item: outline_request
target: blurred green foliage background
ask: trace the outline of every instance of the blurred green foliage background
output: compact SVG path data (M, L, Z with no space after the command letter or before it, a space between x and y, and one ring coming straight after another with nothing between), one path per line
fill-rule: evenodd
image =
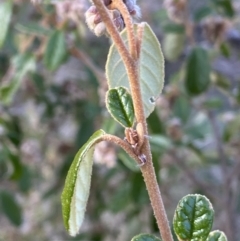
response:
M139 168L126 154L107 143L99 144L96 149L91 191L85 220L78 237L70 238L64 229L61 213L60 197L66 174L76 152L95 130L102 128L107 132L123 137L123 128L112 120L106 110L104 101L107 88L104 72L104 68L110 43L107 37L97 38L87 29L84 18L84 12L90 7L90 2L86 0L54 1L51 5L39 1L5 0L0 2L0 197L0 241L20 240L25 241L63 241L67 240L102 241L128 241L135 235L142 232L159 234ZM212 201L215 211L214 229L224 230L230 241L240 240L240 60L240 2L228 0L183 0L147 1L139 0L143 21L147 21L153 28L160 41L166 61L166 74L164 91L156 101L157 108L148 119L154 164L170 222L172 223L173 212L180 198L189 193L198 193L206 195Z

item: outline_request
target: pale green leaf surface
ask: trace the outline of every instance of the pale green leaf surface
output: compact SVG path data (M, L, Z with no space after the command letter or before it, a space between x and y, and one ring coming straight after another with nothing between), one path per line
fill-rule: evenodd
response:
M119 87L114 89L110 89L107 93L107 98L106 100L107 104L107 108L109 112L115 120L125 127L131 127L133 126L134 118L134 110L133 105L132 98L127 89L123 87Z
M81 225L83 221L88 199L90 187L92 171L94 146L105 133L103 130L98 130L92 135L82 148L78 151L70 168L67 175L64 188L61 196L63 217L64 223L65 226L71 236L76 236L78 233Z
M9 26L11 18L12 12L12 0L5 0L0 2L0 49L3 46L7 33Z
M217 230L211 232L210 233L206 241L227 241L227 238L225 234L224 233L224 232Z
M141 41L140 52L139 71L141 92L144 106L144 110L146 119L155 108L155 99L160 95L163 88L164 80L164 58L161 49L160 44L157 38L147 23L142 23L135 26L135 31L137 31L137 28L143 28L143 33ZM129 91L129 83L127 74L126 69L122 60L114 44L113 44L110 49L106 66L106 71L109 87L110 89L122 86L126 87ZM127 37L126 30L123 30L121 35L126 45L127 45Z
M168 33L164 35L163 43L163 47L164 57L169 61L176 61L183 51L185 40L185 34L172 33Z
M197 194L193 195L188 195L184 197L180 200L176 209L173 221L174 230L180 241L205 241L212 227L214 211L212 206L209 200L204 196Z
M147 234L140 234L136 236L130 241L161 241L161 239L154 236L155 235Z

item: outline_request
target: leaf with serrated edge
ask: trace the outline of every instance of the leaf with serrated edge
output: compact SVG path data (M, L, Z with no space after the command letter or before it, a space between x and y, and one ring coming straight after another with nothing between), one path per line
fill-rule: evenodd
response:
M224 233L224 232L217 230L211 232L210 233L207 239L205 240L208 241L227 241L227 238L225 234Z
M161 239L154 236L150 234L140 234L136 236L130 241L161 241Z
M125 127L130 127L133 125L134 119L134 111L132 99L126 88L122 87L119 87L114 89L110 89L107 93L107 97L106 101L107 105L107 108L109 112L115 120Z
M135 26L135 32L138 29L142 29L142 36L140 49L139 72L141 92L144 106L144 110L146 118L151 114L155 107L155 99L160 95L163 88L164 80L164 58L162 53L160 44L157 38L147 23L142 23ZM122 60L117 50L115 45L113 44L110 49L106 66L106 73L110 90L111 88L122 86L126 87L129 91L129 83L127 74L126 69ZM126 29L122 31L121 36L127 46L127 38Z
M99 130L94 133L81 149L77 153L67 175L64 188L61 196L63 217L64 223L65 226L71 236L76 236L78 233L81 225L83 221L90 189L91 178L93 161L92 158L94 150L94 146L105 133L103 130Z
M181 241L185 240L187 241L191 240L192 241L203 241L207 238L210 231L212 227L214 211L212 206L209 200L204 196L197 194L192 195L188 195L182 198L179 202L177 207L175 211L174 219L173 220L174 230L178 237Z

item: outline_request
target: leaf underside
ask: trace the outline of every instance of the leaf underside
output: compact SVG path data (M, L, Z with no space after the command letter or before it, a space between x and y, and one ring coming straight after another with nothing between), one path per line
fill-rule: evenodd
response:
M146 118L151 114L155 107L155 102L156 98L160 95L163 88L164 80L164 59L159 42L157 38L147 23L142 23L135 26L135 33L140 29L143 31L142 34L140 50L139 71L140 83L142 98L144 106L144 110ZM111 89L122 86L127 88L129 91L129 82L126 69L124 64L119 54L115 45L113 44L110 49L106 66L106 73L108 81L109 87ZM127 37L126 30L122 30L121 36L127 47Z
M78 152L75 157L73 162L69 170L65 181L65 185L61 197L63 218L65 227L68 231L71 236L76 236L83 221L88 199L91 180L92 168L93 162L92 158L94 150L94 146L105 133L103 130L98 130L93 134L85 144Z

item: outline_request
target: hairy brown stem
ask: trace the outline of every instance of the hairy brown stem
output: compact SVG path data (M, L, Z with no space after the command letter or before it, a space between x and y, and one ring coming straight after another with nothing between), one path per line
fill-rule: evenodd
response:
M124 22L126 26L129 49L131 57L135 60L137 60L137 40L135 36L133 22L132 24L132 19L126 6L123 2L122 0L113 0L112 4L111 4L113 8L117 8L121 13L124 19Z
M127 142L116 136L110 134L107 134L103 135L100 139L99 137L99 142L102 141L106 141L114 143L119 146L126 151L129 155L131 157L140 165L141 165L141 163L138 157L135 153L132 148Z
M121 56L126 67L135 111L136 120L143 125L144 133L146 134L148 133L146 119L144 113L143 103L141 95L139 79L139 69L138 62L131 56L112 21L110 17L107 9L101 0L92 0L98 10L103 22L105 23L108 32ZM149 142L146 137L141 151L146 157L147 162L141 169L148 192L153 210L163 241L173 241L173 240L166 213L157 181L153 165ZM109 140L122 145L123 149L127 146L117 137L109 136ZM129 22L126 26L128 28L132 28L127 30L131 34L132 34L131 30L133 28L132 23ZM125 20L130 13L125 13L125 9L121 14ZM123 7L119 7L119 10L122 11ZM127 153L131 153L129 149ZM135 157L134 159L139 162Z

